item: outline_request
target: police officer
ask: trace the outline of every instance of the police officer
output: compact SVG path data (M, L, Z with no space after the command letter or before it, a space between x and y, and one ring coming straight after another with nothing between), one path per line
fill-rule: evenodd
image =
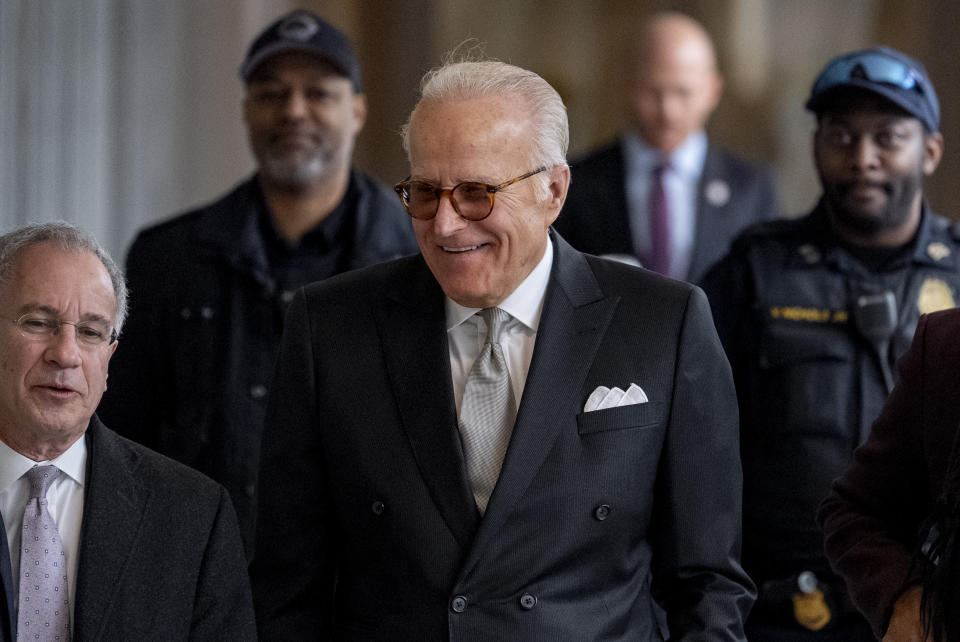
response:
M704 279L719 331L734 371L741 411L741 435L744 472L744 565L762 592L746 629L751 640L874 640L868 626L850 604L840 580L829 571L815 517L816 507L867 433L893 383L894 361L907 349L920 314L955 306L960 286L960 236L947 220L934 214L923 199L923 179L934 172L942 156L938 97L921 63L887 47L875 47L834 58L817 77L806 105L817 117L813 153L823 192L815 209L803 218L762 223L744 232Z

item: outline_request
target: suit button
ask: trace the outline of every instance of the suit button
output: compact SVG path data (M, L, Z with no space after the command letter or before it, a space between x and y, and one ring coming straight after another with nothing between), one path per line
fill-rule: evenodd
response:
M456 613L461 613L465 611L467 607L467 599L463 596L459 595L454 597L451 603L452 610Z
M594 512L594 516L598 521L602 521L606 519L609 515L611 510L610 506L606 504L602 504L596 508Z
M265 385L259 384L255 384L250 387L249 393L252 399L260 399L264 398L267 394L268 391Z
M377 500L379 501L374 501L371 507L372 512L376 515L382 515L385 509L385 505L384 502Z
M536 606L537 602L537 598L529 593L526 593L521 596L519 601L521 608L525 610L531 610Z
M247 496L251 498L255 496L256 490L256 485L253 483L249 483L244 486L244 491Z

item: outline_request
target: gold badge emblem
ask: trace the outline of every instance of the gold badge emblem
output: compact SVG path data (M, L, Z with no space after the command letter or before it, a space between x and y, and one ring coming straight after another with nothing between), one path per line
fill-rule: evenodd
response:
M817 631L825 627L831 621L831 611L825 600L823 592L819 589L815 589L810 593L797 593L793 594L794 617L799 624L808 630Z
M917 301L917 308L921 315L955 307L956 305L952 288L944 280L933 278L928 278L923 283L920 290ZM949 253L948 249L944 249Z
M952 254L950 248L945 244L939 241L930 243L927 247L927 254L936 261L940 261Z

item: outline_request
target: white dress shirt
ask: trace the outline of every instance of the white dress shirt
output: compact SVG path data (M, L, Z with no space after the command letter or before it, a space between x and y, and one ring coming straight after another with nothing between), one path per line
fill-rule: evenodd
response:
M84 485L87 457L85 439L81 436L63 453L53 461L36 462L22 455L0 441L0 514L3 520L10 552L15 592L19 590L19 569L23 512L27 502L30 488L25 474L34 466L51 464L62 471L47 491L48 510L57 526L63 546L68 578L68 593L71 615L71 627L74 619L75 593L79 543L84 501Z
M511 317L501 330L499 340L506 362L517 408L519 408L532 356L553 258L552 242L548 240L543 258L527 277L498 307L509 313ZM467 377L485 342L486 334L486 323L476 313L480 309L463 307L447 297L446 302L446 316L452 378L458 418L460 410Z
M690 135L669 155L648 146L634 133L624 133L623 138L627 203L633 246L642 263L648 261L651 253L652 247L648 207L653 171L657 164L666 159L669 163L669 167L662 176L667 197L671 223L670 232L671 244L669 277L685 279L691 265L696 225L698 188L705 160L708 144L706 135L702 130Z

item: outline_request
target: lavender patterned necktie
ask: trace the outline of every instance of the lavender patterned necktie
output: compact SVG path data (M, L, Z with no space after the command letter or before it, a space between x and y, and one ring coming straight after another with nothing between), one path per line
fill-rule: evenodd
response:
M61 540L56 525L47 508L46 494L51 485L59 476L61 471L52 465L35 466L26 473L30 486L30 495L24 511L21 545L18 622L18 641L32 640L69 642L70 638L70 622L66 564Z
M487 329L485 342L467 377L461 408L459 426L469 480L477 506L483 515L499 475L503 460L511 435L516 412L510 379L502 349L498 342L500 330L509 318L509 314L498 308L486 308L477 313L484 319Z

